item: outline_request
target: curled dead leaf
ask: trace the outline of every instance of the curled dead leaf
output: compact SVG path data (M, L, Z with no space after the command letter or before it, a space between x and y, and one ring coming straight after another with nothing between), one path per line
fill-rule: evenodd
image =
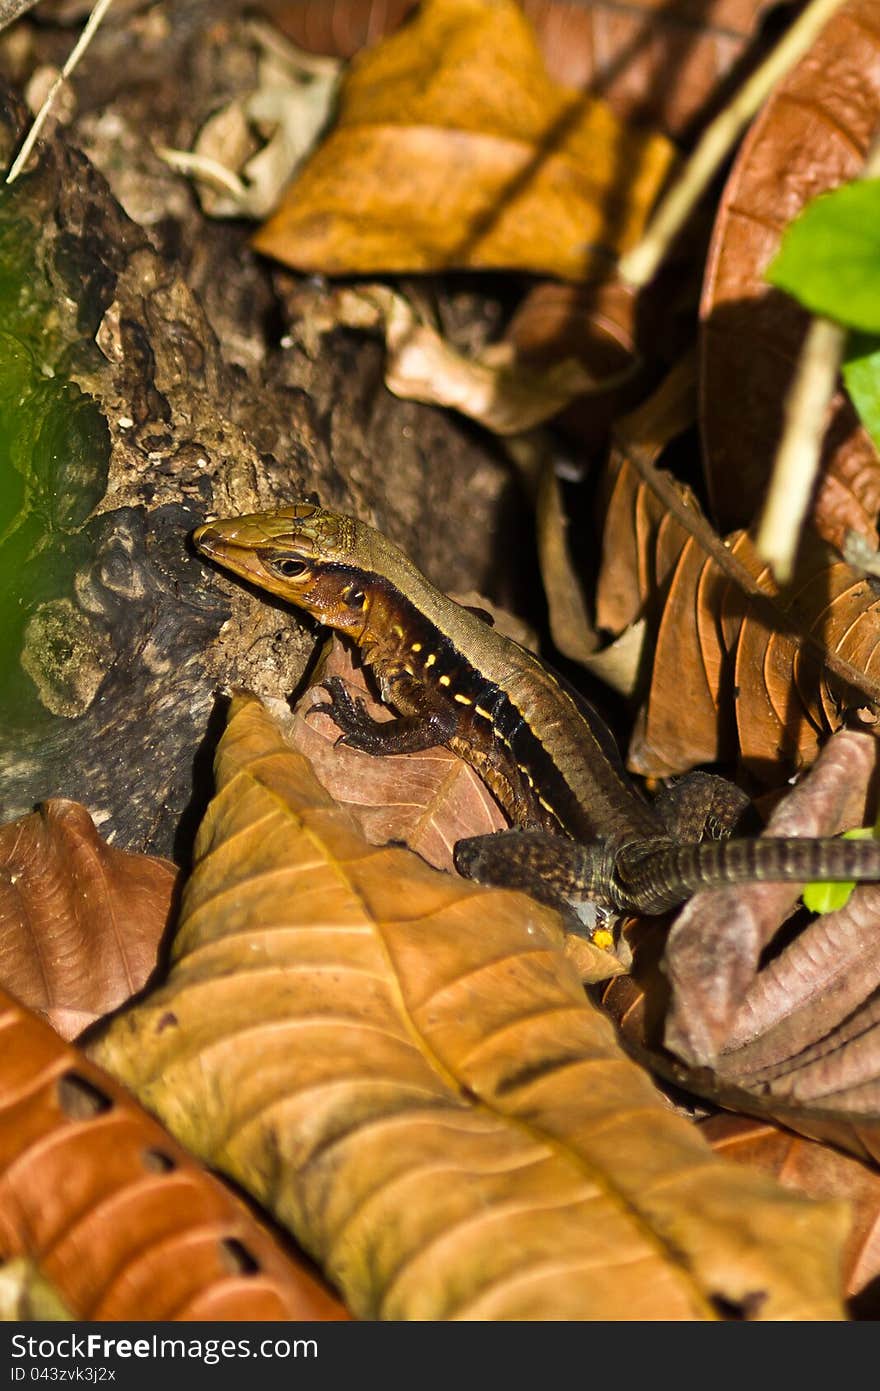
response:
M677 918L668 940L664 967L672 986L672 1004L666 1028L666 1044L689 1063L714 1063L723 1049L731 1053L761 1038L766 1049L769 1030L788 1020L785 1039L776 1041L783 1059L799 1052L807 1040L800 1036L803 1023L792 1024L800 1005L810 1004L806 1022L812 1041L823 1037L880 983L880 952L872 970L865 924L850 907L818 919L809 930L809 941L799 937L756 978L761 954L799 898L797 886L758 883L696 895ZM880 761L880 745L872 735L842 731L827 742L813 770L777 805L765 833L778 836L828 836L862 822L871 779ZM756 1011L747 996L753 989L759 998L770 992L773 1002ZM880 902L878 887L867 884L857 896ZM722 1071L741 1075L744 1068L729 1057ZM850 930L835 939L836 931L849 918ZM858 977L851 975L856 960L863 968Z
M561 952L555 915L517 894L486 890L435 872L404 850L369 848L253 699L236 700L217 755L218 793L206 814L167 985L110 1025L94 1052L213 1164L234 1175L304 1241L362 1316L426 1318L710 1318L731 1307L755 1319L836 1317L839 1253L847 1219L841 1206L807 1203L750 1172L720 1163L618 1049L608 1022L589 1006Z
M637 321L646 299L614 277L584 284L541 282L527 292L508 326L504 339L513 346L516 363L535 372L569 360L580 364L593 388L563 407L557 425L577 442L579 455L604 446L613 421L644 392L644 374L637 344ZM641 342L649 338L650 328L639 325Z
M595 389L595 381L573 357L538 370L516 364L511 346L501 343L488 348L478 357L468 358L448 343L434 327L423 321L404 296L386 286L372 285L338 291L329 310L334 323L354 328L379 329L385 336L387 351L384 383L400 398L451 408L473 419L500 436L514 434L531 429L556 415L572 400Z
M677 415L675 383L670 379L640 411L619 425L620 440L609 464L601 567L597 590L597 624L619 633L643 616L655 623L657 634L650 689L630 742L627 765L636 772L657 778L680 773L700 763L740 760L758 782L778 785L781 769L806 767L817 757L823 738L856 712L862 725L872 725L880 705L878 599L864 572L845 563L814 537L803 544L793 582L781 590L757 556L747 533L721 538L709 524L692 494L654 464L665 430ZM681 721L682 674L688 678L688 720Z
M719 1105L779 1123L806 1136L831 1143L873 1163L880 1163L880 957L876 931L880 894L877 884L859 885L846 907L810 920L790 916L795 899L792 887L766 883L698 894L679 915L668 935L663 927L643 925L633 941L634 975L608 984L602 999L626 1036L629 1048L661 1076ZM831 738L814 768L777 807L767 832L779 835L821 835L873 820L880 746L874 737L844 730Z

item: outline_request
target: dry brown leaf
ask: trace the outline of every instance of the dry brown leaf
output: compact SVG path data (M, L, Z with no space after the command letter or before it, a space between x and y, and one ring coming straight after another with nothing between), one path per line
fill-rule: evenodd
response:
M582 583L575 569L569 548L568 529L559 481L556 475L553 457L544 458L539 477L535 508L538 556L547 604L550 629L554 644L564 656L585 664L595 652L598 645L598 638L588 614Z
M569 86L586 87L604 96L620 117L661 126L675 135L690 125L716 95L720 81L742 57L762 13L771 7L770 0L714 0L694 6L693 0L636 0L623 6L613 0L522 0L524 12L532 20L551 76ZM263 0L263 5L296 42L314 51L350 56L395 29L414 6L416 0Z
M777 90L745 140L724 193L715 228L702 304L702 422L710 496L723 528L750 524L763 494L781 429L783 405L809 318L791 298L769 286L763 276L785 229L809 199L858 175L880 118L880 26L875 0L851 0L829 22L812 49ZM876 519L880 504L880 462L846 397L838 394L823 453L824 474L812 510L814 523L823 538L841 548L849 528L877 543Z
M629 444L616 450L610 464L602 563L598 584L597 623L616 633L643 615L653 619L657 632L650 689L627 752L629 768L643 775L661 777L683 772L699 763L740 760L755 779L769 785L815 760L823 739L856 710L868 725L875 720L868 707L880 703L880 602L869 579L812 536L802 545L794 581L781 592L744 532L722 540L708 524L692 496L651 463L656 450ZM682 675L688 680L688 720L681 720Z
M514 0L427 0L413 23L354 61L341 90L338 123L296 179L280 209L255 238L256 248L298 269L333 274L437 270L451 267L524 269L580 280L596 267L605 272L620 250L634 243L673 158L665 138L624 128L604 104L555 85L546 73L534 37Z
M657 633L650 690L630 750L630 767L646 775L665 776L704 763L735 761L737 750L735 719L739 698L748 704L762 701L760 668L752 677L753 685L734 694L733 661L747 600L706 553L697 538L688 535L672 520L664 518L659 525L666 544L661 558L658 546L655 575L663 581L677 541L682 547L668 581ZM741 532L730 553L760 572L747 537ZM811 761L818 749L815 729L811 725L807 736L803 721L800 726L806 740L802 761ZM688 721L681 720L682 674L688 673ZM754 739L747 718L744 722L752 747L769 747ZM771 779L779 773L774 758L765 759ZM756 620L755 625L769 642L777 637ZM768 745L775 755L775 744Z
M682 548L681 529L665 498L645 484L639 472L628 465L626 449L616 442L606 474L601 567L596 586L596 619L598 626L618 635L644 614L646 600L662 587ZM635 443L654 463L666 445L691 425L695 417L696 365L692 354L682 358L651 397L619 423L620 436L630 446ZM677 484L682 501L697 508L690 491Z
M72 1038L141 989L154 969L171 910L177 871L171 862L118 850L102 841L86 808L65 799L50 799L34 814L0 828L0 982L28 1007L43 1014L63 1037Z
M285 1254L237 1198L206 1172L113 1080L10 997L0 992L0 1254L8 1261L28 1261L76 1319L226 1320L345 1319L345 1311L302 1266Z
M880 1274L880 1173L873 1167L816 1142L800 1138L776 1126L750 1118L719 1115L701 1122L700 1129L718 1154L770 1174L784 1185L815 1198L845 1198L854 1205L854 1221L844 1253L844 1286L849 1297L857 1295ZM873 1318L877 1316L876 1292L871 1302Z
M111 1024L95 1052L201 1154L235 1177L299 1235L362 1316L426 1318L695 1318L733 1309L751 1318L835 1318L844 1208L796 1199L763 1178L715 1159L694 1130L659 1098L645 1076L619 1051L608 1021L590 1007L557 945L556 916L519 894L485 890L430 869L404 850L369 848L253 699L238 698L217 754L218 792L204 820L168 984Z
M822 661L822 652L846 662L874 686L880 670L880 601L866 577L841 561L825 546L811 538L802 547L794 580L780 592L744 532L728 539L727 549L772 601L772 607L760 610L705 552L694 537L689 538L678 561L664 606L636 770L657 775L680 771L696 762L731 758L738 747L741 762L758 781L771 784L779 782L780 769L800 768L814 762L825 736L842 725L845 713L867 703L866 698L844 688ZM680 726L681 672L691 674L694 698L686 732Z
M651 1071L684 1092L691 1093L729 1111L749 1115L765 1123L779 1124L805 1137L837 1147L874 1166L880 1165L880 1115L840 1110L814 1103L807 1105L788 1101L785 1097L767 1094L762 1084L752 1090L723 1078L709 1068L691 1068L662 1047L662 1029L668 1001L668 986L659 964L664 948L667 923L643 920L630 930L634 938L634 974L618 976L602 987L602 1003L626 1040L627 1051Z

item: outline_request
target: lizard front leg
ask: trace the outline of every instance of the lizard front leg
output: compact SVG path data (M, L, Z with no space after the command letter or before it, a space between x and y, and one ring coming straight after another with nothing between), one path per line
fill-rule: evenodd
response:
M333 676L322 683L332 699L312 707L328 714L341 732L337 742L374 756L420 752L426 749L447 743L456 728L456 715L443 702L431 700L426 694L424 687L416 683L398 691L393 679L387 685L388 698L393 701L398 693L410 710L417 705L417 711L386 721L375 720L367 711L363 701L353 696L341 678Z

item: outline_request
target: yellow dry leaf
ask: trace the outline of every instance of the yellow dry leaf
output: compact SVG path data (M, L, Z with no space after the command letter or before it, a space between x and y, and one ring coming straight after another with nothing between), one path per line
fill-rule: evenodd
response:
M94 1051L197 1154L236 1179L300 1238L362 1318L694 1319L731 1311L756 1319L839 1318L839 1271L848 1212L843 1204L810 1202L759 1175L717 1159L693 1127L666 1104L643 1072L622 1053L609 1020L590 1004L560 948L557 916L520 894L483 889L431 869L407 850L369 847L253 698L239 697L218 750L216 794L201 828L168 983L111 1025Z
M337 125L299 174L280 208L254 240L258 249L298 269L329 274L424 271L455 267L524 269L574 280L608 268L621 250L635 243L674 155L665 137L624 127L603 102L557 85L547 74L534 35L515 0L426 0L416 20L355 60L342 88Z

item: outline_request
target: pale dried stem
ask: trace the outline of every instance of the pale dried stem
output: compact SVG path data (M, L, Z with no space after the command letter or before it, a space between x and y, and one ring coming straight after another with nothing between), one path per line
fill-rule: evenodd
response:
M235 198L242 199L247 195L247 186L234 172L215 159L195 153L162 146L157 148L157 155L179 174L195 176L210 184L217 190L228 193Z
M786 401L784 426L756 536L756 548L760 557L770 565L777 582L784 583L791 579L801 533L818 473L829 408L837 387L838 374L848 330L826 319L817 317L812 322L802 347L796 374ZM880 174L880 135L872 143L860 178L872 178Z
M770 486L762 512L756 538L756 548L760 557L770 565L777 581L784 584L791 579L798 542L818 472L829 408L837 387L838 372L847 331L827 319L817 318L812 321L803 345L796 375L786 400L783 434L776 454Z
M742 131L778 82L806 53L828 20L845 0L813 0L783 36L769 55L707 128L677 179L657 208L641 240L620 260L620 277L637 288L650 282L671 245L717 171L738 140Z
M7 185L12 184L24 167L47 119L60 87L69 77L86 51L113 0L96 0L85 26L61 71L53 84L35 117L20 149L6 177Z

